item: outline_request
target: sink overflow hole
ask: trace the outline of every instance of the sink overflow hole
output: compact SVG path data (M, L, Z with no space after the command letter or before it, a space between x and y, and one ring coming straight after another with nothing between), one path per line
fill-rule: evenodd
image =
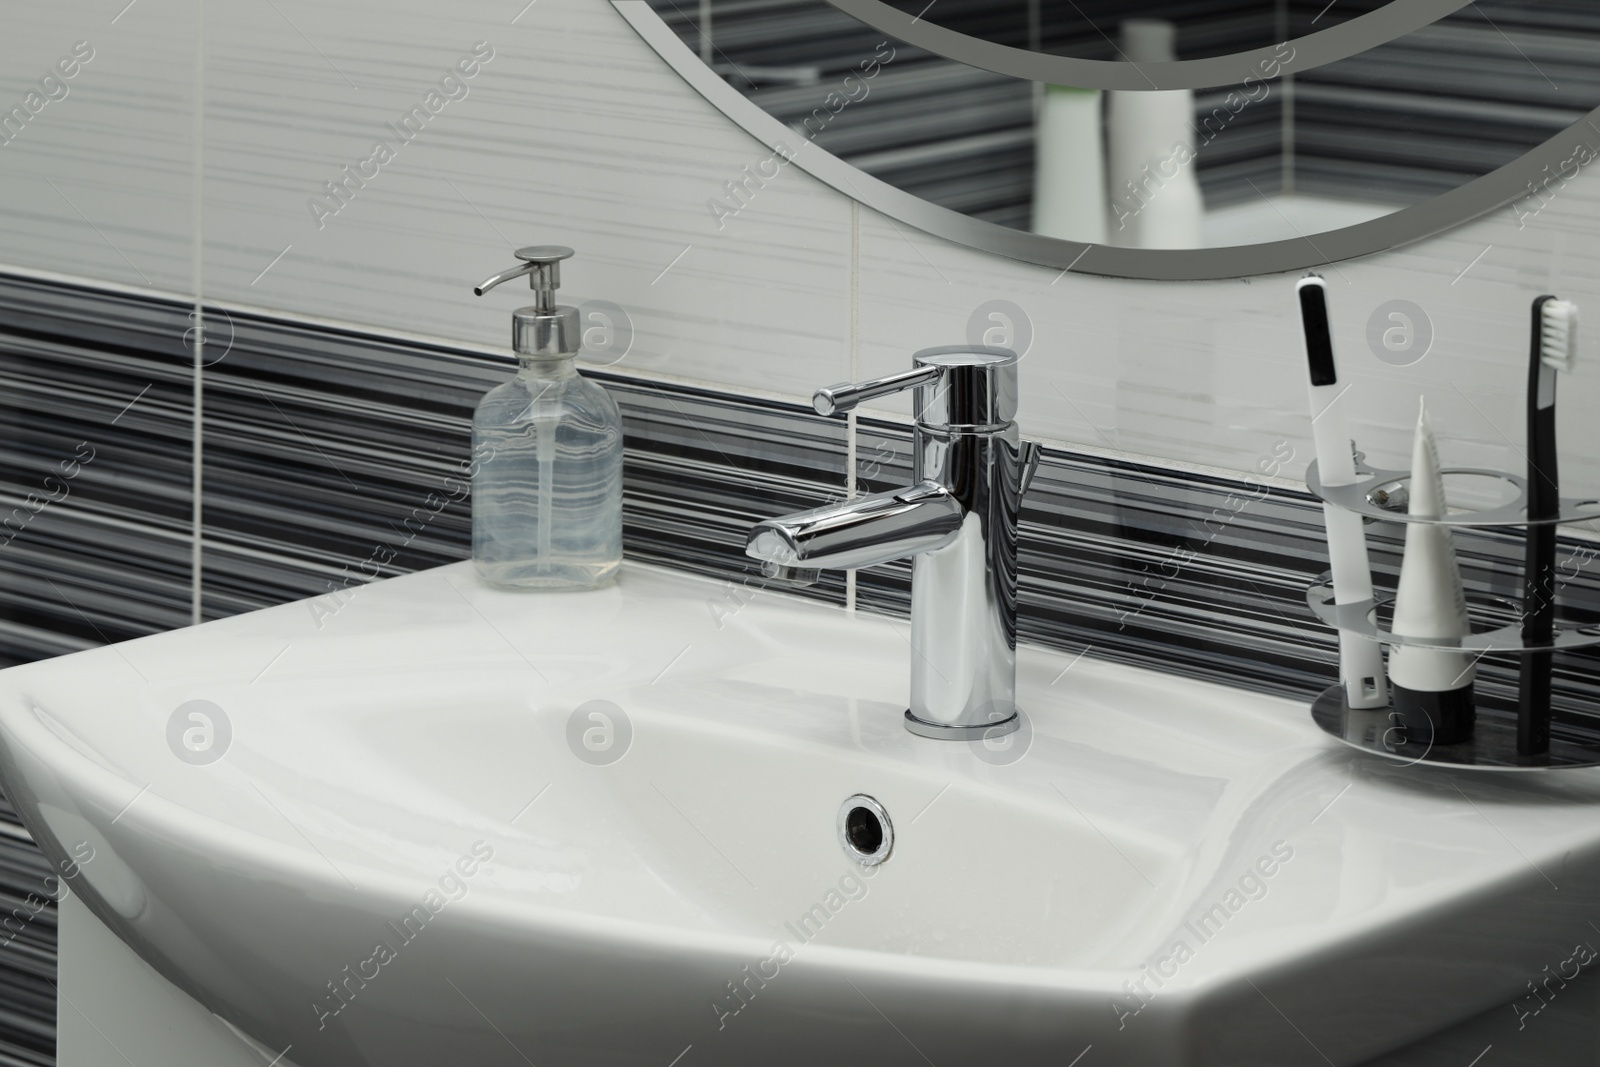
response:
M838 830L842 846L851 860L869 867L883 862L889 857L893 844L893 830L887 812L877 800L864 794L858 794L847 799L839 810Z

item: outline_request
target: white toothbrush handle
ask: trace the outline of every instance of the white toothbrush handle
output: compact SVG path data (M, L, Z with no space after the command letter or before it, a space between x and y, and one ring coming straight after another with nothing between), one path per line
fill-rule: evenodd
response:
M1361 515L1324 503L1324 511L1336 604L1351 604L1371 599L1373 592L1363 521ZM1340 631L1341 681L1345 688L1347 702L1351 708L1375 708L1387 705L1389 700L1381 647L1377 641L1358 634Z
M1309 386L1309 396L1312 421L1312 430L1320 477L1324 485L1334 487L1352 484L1357 480L1347 417L1341 399L1347 387L1331 386Z

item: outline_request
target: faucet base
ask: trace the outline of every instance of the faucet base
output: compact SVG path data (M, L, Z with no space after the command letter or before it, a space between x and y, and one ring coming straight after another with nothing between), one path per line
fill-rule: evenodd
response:
M1020 729L1021 722L1019 714L1014 710L1009 717L1002 720L966 725L954 725L928 722L917 717L908 709L905 713L905 725L908 731L919 736L935 739L972 741L1000 737Z

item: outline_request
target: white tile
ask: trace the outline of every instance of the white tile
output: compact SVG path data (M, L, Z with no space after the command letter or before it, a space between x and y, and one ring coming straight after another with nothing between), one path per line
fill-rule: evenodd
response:
M721 185L771 154L708 105L650 50L604 0L532 5L511 25L515 11L423 3L344 4L332 12L302 0L280 0L279 5L222 5L208 28L207 288L215 298L446 338L505 345L515 293L473 298L471 284L511 263L511 247L560 242L578 250L563 272L565 303L604 298L627 309L635 329L634 347L617 367L797 396L848 372L850 202L787 166L721 229L706 201L725 193ZM477 41L488 41L494 56L409 144L388 131ZM369 154L386 139L396 156L319 227L307 201Z
M10 139L0 147L0 263L175 293L190 293L193 276L196 31L198 0L142 0L133 7L82 0L60 0L51 4L8 4L0 48L0 113L32 104L38 109L25 124L13 120ZM69 79L60 79L57 64L72 57L89 57ZM40 85L52 73L58 80Z
M861 347L864 376L905 368L916 348L973 340L972 317L991 301L1006 300L1021 310L1033 337L1021 366L1021 423L1028 436L1236 469L1248 469L1291 429L1275 408L1274 379L1294 397L1303 395L1303 376L1272 358L1273 297L1264 287L1236 281L1179 285L1094 278L1020 263L965 249L911 230L874 213L863 212L861 228ZM907 412L903 397L890 410Z

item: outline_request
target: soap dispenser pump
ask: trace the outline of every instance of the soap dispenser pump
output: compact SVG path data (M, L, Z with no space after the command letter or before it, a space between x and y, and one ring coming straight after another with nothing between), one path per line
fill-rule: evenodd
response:
M602 387L578 375L575 363L581 346L581 323L577 308L555 304L561 261L574 255L572 248L537 245L516 250L520 264L491 277L473 289L480 296L501 283L527 275L536 302L513 312L512 344L520 364L516 377L489 391L477 407L473 423L472 554L477 573L490 584L515 588L582 589L603 585L614 577L621 563L622 425L617 405Z

